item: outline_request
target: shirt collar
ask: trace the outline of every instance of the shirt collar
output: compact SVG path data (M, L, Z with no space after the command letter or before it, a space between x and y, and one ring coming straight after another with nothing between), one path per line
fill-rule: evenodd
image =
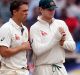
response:
M37 20L38 20L45 25L45 24L48 25L50 24L46 21L42 19L41 20L41 16L38 16ZM52 18L52 24L54 22L54 18Z
M20 29L22 29L23 25L21 22L22 27L17 24L16 25L16 21L15 23L14 21L11 17L9 21L15 28Z

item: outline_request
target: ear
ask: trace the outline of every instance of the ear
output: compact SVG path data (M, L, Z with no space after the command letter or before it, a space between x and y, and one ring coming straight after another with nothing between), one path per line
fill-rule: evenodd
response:
M40 6L39 8L39 9L42 14L43 10Z
M13 10L13 14L15 15L17 11L15 10Z

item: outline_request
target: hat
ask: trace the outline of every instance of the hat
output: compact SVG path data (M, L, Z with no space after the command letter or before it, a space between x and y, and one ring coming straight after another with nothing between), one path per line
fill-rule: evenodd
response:
M52 0L40 0L39 4L39 8L40 7L44 9L54 10L56 7L57 9L57 7L54 1Z

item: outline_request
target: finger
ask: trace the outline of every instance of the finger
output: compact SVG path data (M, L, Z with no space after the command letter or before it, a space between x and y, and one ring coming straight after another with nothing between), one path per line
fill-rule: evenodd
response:
M64 41L65 40L65 36L64 35L61 39L61 41Z
M62 36L66 36L66 33L64 32L63 31Z

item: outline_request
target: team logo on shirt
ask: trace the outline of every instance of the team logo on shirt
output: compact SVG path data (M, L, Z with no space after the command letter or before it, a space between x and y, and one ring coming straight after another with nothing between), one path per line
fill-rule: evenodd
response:
M15 38L16 40L20 40L20 37L16 34L15 33Z
M47 34L47 33L41 30L41 32L42 36L46 36Z
M2 37L0 41L3 41L5 38L6 37Z

